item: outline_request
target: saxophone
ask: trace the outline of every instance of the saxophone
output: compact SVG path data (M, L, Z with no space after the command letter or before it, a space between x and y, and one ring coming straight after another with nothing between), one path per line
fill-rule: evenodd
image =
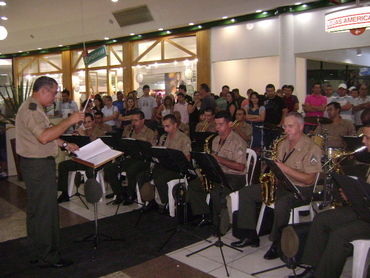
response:
M213 187L213 186L212 182L208 180L202 170L201 168L200 174L202 175L202 185L204 189L207 193L210 193ZM216 136L216 134L212 134L205 139L204 150L205 153L211 154L212 150L210 146L209 145L211 139Z
M207 129L209 125L209 121L207 119L206 121L205 119L204 124L200 130L200 132L206 132Z
M259 179L261 186L262 196L262 200L267 206L273 204L275 201L276 182L275 177L275 176L270 169L270 172L262 174ZM271 159L276 160L277 160L277 148L280 142L286 138L288 137L286 136L282 136L280 137L274 141L273 146L271 152Z
M232 125L231 127L238 126L239 124L238 120L235 120Z

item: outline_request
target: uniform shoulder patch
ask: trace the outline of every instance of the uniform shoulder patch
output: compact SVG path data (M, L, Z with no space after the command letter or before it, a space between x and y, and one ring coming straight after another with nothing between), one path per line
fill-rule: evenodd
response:
M318 161L316 157L314 156L316 155L312 155L310 160L310 164L313 166L317 165Z
M33 111L35 111L37 108L37 104L35 103L30 103L29 105L29 109Z
M243 153L245 153L241 147L239 149L238 147L237 153L240 157Z

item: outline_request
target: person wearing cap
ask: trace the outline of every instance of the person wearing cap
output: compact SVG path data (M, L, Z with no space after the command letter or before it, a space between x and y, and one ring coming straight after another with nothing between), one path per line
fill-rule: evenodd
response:
M352 123L354 122L352 114L352 109L354 101L352 97L348 95L347 94L347 85L343 83L339 85L337 90L338 96L333 98L331 102L338 102L341 106L341 111L340 115L343 119L351 121Z
M367 95L367 86L363 84L363 85L360 86L359 91L359 97L354 100L354 104L353 108L354 114L354 118L356 130L358 130L362 125L361 119L361 115L364 109L369 108L370 108L370 96Z

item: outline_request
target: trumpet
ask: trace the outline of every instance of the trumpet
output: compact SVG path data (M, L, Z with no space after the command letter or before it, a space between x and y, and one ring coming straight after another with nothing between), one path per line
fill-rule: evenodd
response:
M327 161L322 167L323 169L328 163L332 163L333 165L327 171L327 173L329 173L333 170L338 173L340 174L344 174L340 166L340 164L346 157L362 151L368 147L364 146L363 146L351 152L341 152L337 154L332 158Z

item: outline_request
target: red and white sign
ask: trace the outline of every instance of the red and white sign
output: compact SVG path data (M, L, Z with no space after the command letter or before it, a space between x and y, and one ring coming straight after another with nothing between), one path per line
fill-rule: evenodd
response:
M325 32L335 32L348 31L352 29L366 28L370 27L370 6L366 6L368 7L363 7L351 8L329 13L325 15Z
M359 35L363 34L366 30L366 28L357 28L356 29L352 29L351 28L350 33L354 35Z

